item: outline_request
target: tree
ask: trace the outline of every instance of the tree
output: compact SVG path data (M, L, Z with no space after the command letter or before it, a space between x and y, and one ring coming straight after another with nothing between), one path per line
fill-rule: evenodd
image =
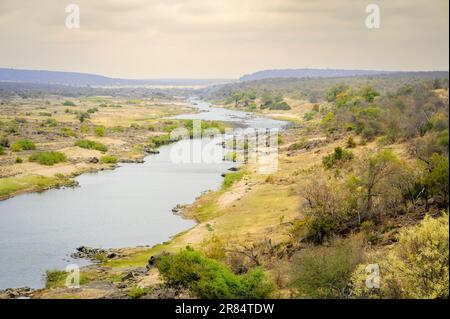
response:
M418 299L433 298L448 298L449 292L449 218L447 212L442 217L436 218L428 216L418 225L405 230L400 233L398 242L391 250L370 256L369 263L379 265L381 276L381 284L379 289L371 289L366 286L367 274L365 270L367 264L361 264L354 272L351 279L352 287L352 297L357 298L414 298Z

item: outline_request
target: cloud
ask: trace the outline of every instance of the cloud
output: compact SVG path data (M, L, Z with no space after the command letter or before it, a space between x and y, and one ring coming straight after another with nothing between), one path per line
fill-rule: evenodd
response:
M264 68L285 67L330 67L404 69L448 69L448 0L378 0L381 10L381 29L369 30L364 26L366 2L358 0L128 0L70 0L66 3L60 0L27 1L23 0L0 0L0 60L3 66L84 71L124 77L236 77L244 73ZM69 30L64 27L65 7L70 2L78 4L81 10L81 30Z

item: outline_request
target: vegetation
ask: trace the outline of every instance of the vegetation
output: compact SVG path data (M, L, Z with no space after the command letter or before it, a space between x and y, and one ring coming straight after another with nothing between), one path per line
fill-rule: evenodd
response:
M30 155L29 160L29 161L34 162L36 162L42 165L52 166L53 165L58 163L67 161L67 159L66 155L60 152L50 151L46 151L48 152L41 152Z
M449 284L449 222L448 211L442 217L434 218L428 216L418 225L404 230L400 233L398 243L386 253L371 257L371 262L379 265L382 276L382 283L379 289L369 289L366 285L367 274L365 270L367 264L361 264L352 275L352 296L356 298L417 298L421 299L438 298L448 298Z
M100 158L100 162L103 164L116 164L118 161L117 157L109 155L105 155Z
M28 140L20 140L12 144L11 145L11 150L15 152L20 152L26 150L32 150L36 149L36 147L34 143L32 141Z
M102 152L106 152L108 150L107 146L101 143L89 140L78 140L74 145L82 148L89 149L97 150Z
M161 256L157 262L157 266L160 273L168 286L185 288L190 290L196 297L208 299L221 298L231 299L240 298L246 299L257 298L268 298L275 287L265 276L261 269L254 269L243 275L235 275L228 268L216 261L207 258L199 252L188 248L176 254Z

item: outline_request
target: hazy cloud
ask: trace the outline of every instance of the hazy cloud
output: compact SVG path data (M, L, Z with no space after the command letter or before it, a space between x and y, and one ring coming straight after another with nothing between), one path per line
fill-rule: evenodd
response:
M326 67L386 69L395 70L415 70L448 69L448 0L383 0L375 1L347 0L129 0L44 0L36 1L14 0L0 0L0 67L66 70L98 73L113 76L146 78L159 77L237 77L242 74L265 68ZM364 25L366 4L377 3L381 9L381 29L369 30ZM81 11L81 28L77 30L66 29L64 23L66 17L65 6L70 3L79 4Z

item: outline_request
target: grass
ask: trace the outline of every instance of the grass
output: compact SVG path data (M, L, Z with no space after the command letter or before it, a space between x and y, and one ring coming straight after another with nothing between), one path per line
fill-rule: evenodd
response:
M36 149L36 147L34 143L32 141L28 140L19 140L11 145L11 150L15 152L18 152L26 150L32 150Z
M67 161L67 158L65 154L58 152L53 151L50 151L46 152L41 152L30 155L29 160L29 161L34 162L36 162L42 165L52 166L53 165L58 163Z
M241 180L246 173L245 171L241 170L237 172L227 173L224 178L222 185L222 189L226 190L230 188L233 184Z
M97 151L105 152L108 150L107 146L101 143L89 140L78 140L74 145L81 148L99 150Z
M0 178L0 199L8 198L8 197L20 192L27 191L36 191L50 188L59 185L64 185L68 184L70 180L66 179L62 179L55 177L48 177L37 175L29 175L25 176L15 177Z
M100 163L107 164L116 164L118 161L117 157L109 155L104 155L106 156L102 156L100 160L102 162Z

